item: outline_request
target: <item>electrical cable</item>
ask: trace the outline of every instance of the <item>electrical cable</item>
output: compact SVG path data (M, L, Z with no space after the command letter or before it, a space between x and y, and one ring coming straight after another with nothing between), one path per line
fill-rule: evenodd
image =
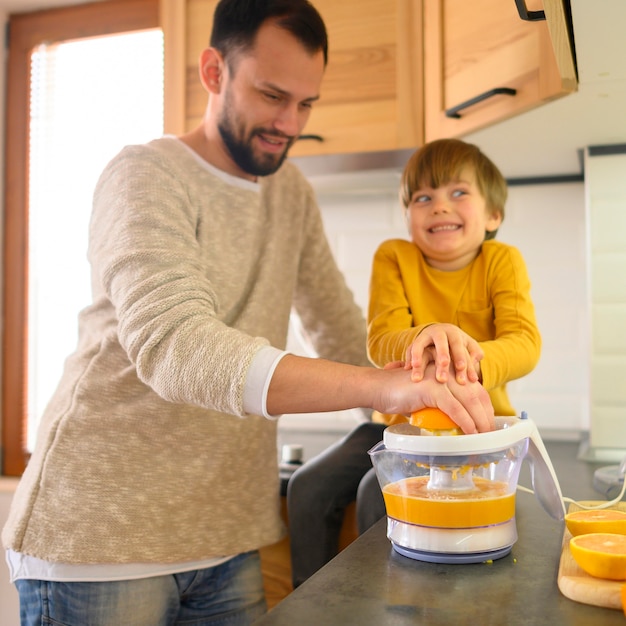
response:
M624 476L626 473L626 458L621 462L619 471L622 478L622 487L620 493L613 499L597 505L587 505L568 497L562 496L562 501L565 503L571 503L575 504L582 509L589 510L599 510L608 508L620 502L626 492L626 480L624 480ZM534 490L518 485L516 489L527 493L534 494Z

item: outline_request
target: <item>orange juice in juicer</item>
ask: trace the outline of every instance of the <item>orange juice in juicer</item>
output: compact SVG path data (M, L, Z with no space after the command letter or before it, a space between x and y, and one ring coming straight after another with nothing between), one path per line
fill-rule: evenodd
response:
M536 496L549 515L558 520L563 520L565 510L558 481L547 452L534 422L523 413L521 417L496 417L496 429L491 432L466 435L441 423L423 423L412 417L411 423L393 425L384 430L383 441L369 451L383 494L387 515L387 535L397 553L417 560L445 563L471 563L500 558L508 554L517 539L515 520L515 497L522 460L527 459L530 466L532 483Z

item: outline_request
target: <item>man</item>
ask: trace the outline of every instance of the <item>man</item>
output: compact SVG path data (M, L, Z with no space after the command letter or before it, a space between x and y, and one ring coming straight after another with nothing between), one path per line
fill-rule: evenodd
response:
M402 367L385 371L366 366L364 321L331 256L312 190L292 164L283 162L318 97L326 60L326 32L321 18L306 0L221 0L216 9L210 47L200 58L200 76L209 97L202 125L182 138L164 137L143 146L126 147L105 169L94 193L89 252L94 303L81 314L79 344L43 417L33 456L16 492L3 538L12 575L20 594L22 624L40 624L42 619L68 624L151 626L180 623L248 624L266 610L257 548L277 541L285 533L279 516L275 419L282 413L325 411L357 407L406 413L426 405L438 405L460 423L487 430L494 414L480 385L438 384L430 365L424 382L415 383ZM291 307L296 308L322 359L310 359L283 353ZM473 348L461 335L449 348L453 355L470 359Z

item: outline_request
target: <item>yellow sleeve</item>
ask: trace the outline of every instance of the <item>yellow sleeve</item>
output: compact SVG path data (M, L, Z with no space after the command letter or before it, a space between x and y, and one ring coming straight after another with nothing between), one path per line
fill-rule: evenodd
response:
M404 360L406 349L423 328L429 324L414 326L408 298L403 285L416 283L417 275L411 277L411 263L400 263L399 254L410 254L415 247L411 242L400 240L391 240L382 243L376 252L373 261L369 294L367 346L369 359L375 366L382 367L391 362Z
M488 391L527 374L532 371L539 361L541 349L541 338L535 316L534 306L530 294L531 286L525 263L521 254L515 247L500 245L488 265L486 278L489 288L493 311L493 321L495 332L491 338L477 337L460 318L462 328L479 341L485 355L481 362L482 384ZM479 273L475 273L478 280Z

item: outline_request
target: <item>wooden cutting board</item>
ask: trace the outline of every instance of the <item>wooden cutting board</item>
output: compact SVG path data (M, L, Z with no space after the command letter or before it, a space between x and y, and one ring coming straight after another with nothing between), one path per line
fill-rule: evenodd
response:
M592 577L583 571L574 560L569 549L569 542L572 536L565 526L558 576L558 587L562 594L572 600L591 605L622 610L621 597L621 588L624 583L619 581L614 581ZM623 511L626 511L626 502L620 502L609 508ZM582 509L576 504L572 502L568 512L573 512ZM597 505L603 502L586 501L581 504L590 505Z

